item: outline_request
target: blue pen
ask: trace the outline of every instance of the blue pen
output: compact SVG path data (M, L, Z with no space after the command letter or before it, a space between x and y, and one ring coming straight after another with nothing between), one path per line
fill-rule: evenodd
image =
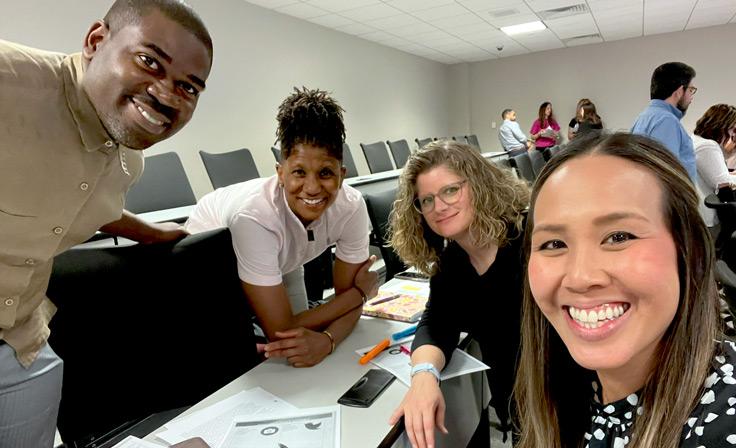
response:
M417 329L417 325L413 325L403 330L393 334L391 337L393 341L399 340L414 334L415 333Z

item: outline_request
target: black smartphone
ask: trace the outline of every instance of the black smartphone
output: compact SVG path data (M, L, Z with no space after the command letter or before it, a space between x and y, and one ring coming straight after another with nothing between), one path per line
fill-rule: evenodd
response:
M380 369L371 369L362 377L336 401L344 406L358 407L369 407L396 378L390 372Z
M395 278L402 279L417 281L426 282L430 279L424 274L419 272L409 271L404 271L394 275Z

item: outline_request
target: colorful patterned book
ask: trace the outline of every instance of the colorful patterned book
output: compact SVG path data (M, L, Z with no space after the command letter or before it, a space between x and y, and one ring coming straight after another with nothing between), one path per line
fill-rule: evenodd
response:
M425 308L428 298L427 291L423 288L415 287L407 282L399 288L384 289L379 291L376 297L372 298L363 306L363 315L378 317L405 322L417 322L420 318Z

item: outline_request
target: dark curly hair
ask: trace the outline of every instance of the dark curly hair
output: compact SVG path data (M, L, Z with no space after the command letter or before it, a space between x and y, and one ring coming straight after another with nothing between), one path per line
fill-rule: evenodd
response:
M277 118L278 123L277 138L280 143L282 160L288 158L297 144L306 144L325 149L330 156L343 161L343 144L345 137L345 129L343 119L343 108L325 91L317 89L310 90L305 87L301 89L294 87L294 93L285 99L279 107Z

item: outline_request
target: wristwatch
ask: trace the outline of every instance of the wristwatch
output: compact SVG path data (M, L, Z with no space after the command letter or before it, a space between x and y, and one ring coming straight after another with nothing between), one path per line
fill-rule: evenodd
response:
M440 374L436 367L430 363L426 362L424 363L420 363L413 366L411 370L410 376L412 377L418 373L423 372L429 372L433 374L439 383L440 381Z

